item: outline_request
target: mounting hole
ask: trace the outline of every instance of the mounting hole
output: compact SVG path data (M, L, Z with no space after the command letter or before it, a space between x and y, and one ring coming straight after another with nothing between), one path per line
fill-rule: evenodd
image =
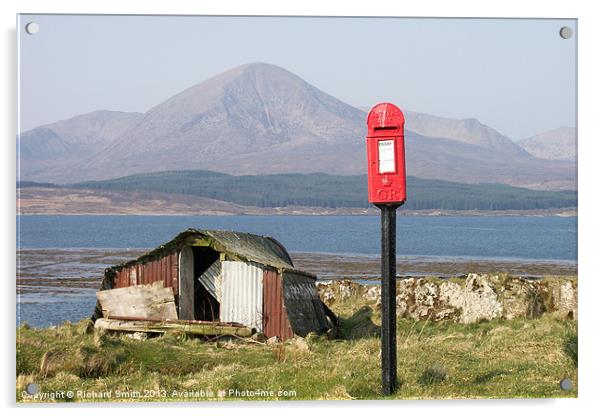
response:
M25 391L30 395L34 395L38 393L40 389L39 390L39 385L38 385L35 383L28 383L25 388Z
M567 26L565 26L560 29L559 33L562 39L568 39L572 37L573 32L571 28Z
M25 29L26 32L31 35L34 35L38 33L40 28L39 29L39 24L38 24L35 22L30 22L26 24Z
M572 390L573 386L573 384L571 380L567 378L565 378L560 381L560 388L564 391L568 391Z

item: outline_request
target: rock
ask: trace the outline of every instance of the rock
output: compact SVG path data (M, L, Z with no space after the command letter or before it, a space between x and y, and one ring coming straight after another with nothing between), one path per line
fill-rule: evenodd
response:
M349 298L353 295L357 292L353 289L355 289L354 285L358 285L350 281L345 279L338 282L339 299L342 301Z
M537 318L545 312L555 312L564 318L577 319L577 280L570 278L546 278L539 280L531 280L513 276L471 273L464 279L455 278L448 280L428 278L412 278L402 279L398 282L396 300L397 316L418 320L451 320L463 323L470 323L498 318L509 319L523 318L530 319ZM322 299L330 304L348 299L354 296L359 296L368 301L376 301L376 308L381 305L381 286L365 286L348 280L340 280L319 288Z
M451 307L449 308L445 308L435 312L433 318L434 321L438 321L446 319L446 320L450 320L457 321L457 317L460 311L456 308Z
M258 342L264 343L266 342L268 338L267 337L264 333L260 332L255 332L251 337L251 339Z
M402 317L407 315L408 306L404 299L403 295L397 295L396 298L396 311L397 315ZM380 306L380 298L377 303L378 306Z
M266 344L269 345L275 345L279 343L280 341L278 337L277 336L273 336L273 337L267 339Z
M445 313L441 312L439 315L440 319L450 317L454 320L463 323L472 323L483 319L490 320L501 317L503 308L498 296L496 285L499 279L498 276L493 276L473 274L469 274L465 281L464 285L456 282L448 281L444 282L440 287L440 304L444 305Z
M366 292L364 295L364 298L370 301L377 301L380 299L381 295L381 287L379 286L371 286Z
M435 283L426 279L420 279L413 278L402 280L399 285L397 298L396 299L398 316L407 317L417 320L430 319L436 321L443 319L449 319L456 320L457 316L459 312L457 308L444 301L445 297L444 286L447 283ZM460 286L454 283L454 287Z
M335 303L334 302L336 298L334 291L332 288L326 288L320 295L324 303L329 304Z
M468 275L465 285L465 295L463 299L462 311L459 322L466 323L476 322L483 319L490 320L501 317L503 308L500 302L495 288L495 284L499 280L498 276L479 275L474 273Z
M317 288L319 296L325 304L330 305L337 301L343 301L356 295L360 295L367 290L365 285L363 285L353 282L348 279L344 279L328 283L329 284L319 283L317 284Z
M144 340L148 339L148 334L144 332L134 332L132 333L127 333L126 336L128 338L136 340Z
M500 289L500 296L503 307L503 317L506 319L525 318L532 319L541 316L545 309L543 299L539 291L536 283L525 279L509 277Z
M421 281L417 286L414 292L415 307L414 311L414 315L416 319L428 318L433 316L435 312L435 307L439 294L439 287L433 283Z
M557 312L558 315L576 320L578 316L578 289L576 280L548 279L550 280L541 281L542 292L547 301L545 305L547 311L552 312Z
M289 340L290 344L296 348L298 350L304 352L309 352L310 348L308 342L303 338L299 337L295 337Z

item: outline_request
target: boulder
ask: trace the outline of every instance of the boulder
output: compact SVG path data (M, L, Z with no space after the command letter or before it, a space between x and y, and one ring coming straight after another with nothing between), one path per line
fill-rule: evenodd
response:
M576 320L578 313L578 287L577 282L574 278L570 280L566 279L555 278L553 279L545 279L540 281L541 291L545 304L546 310L555 312L560 316Z
M365 299L371 301L379 301L379 300L381 296L381 287L379 286L370 286L367 290L364 296Z
M501 286L499 295L501 299L503 311L503 317L506 319L524 318L531 319L536 318L541 316L545 310L544 302L540 290L538 282L512 277L508 277Z
M279 343L280 341L278 337L279 336L275 336L271 337L266 340L266 344L269 345L275 345Z
M268 338L267 337L263 332L257 332L252 335L251 339L258 342L265 343L266 342Z

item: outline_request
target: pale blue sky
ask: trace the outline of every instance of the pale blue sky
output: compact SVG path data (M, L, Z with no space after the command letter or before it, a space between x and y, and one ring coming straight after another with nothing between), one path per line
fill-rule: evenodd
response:
M180 91L232 67L249 62L266 62L282 66L324 91L352 105L369 106L381 101L392 101L403 109L456 118L476 118L515 140L562 126L575 126L575 36L565 41L558 33L561 26L577 27L574 20L365 18L284 18L161 16L21 15L18 26L20 46L20 131L40 125L98 109L143 112ZM24 27L30 21L38 22L41 31L35 35L25 34Z

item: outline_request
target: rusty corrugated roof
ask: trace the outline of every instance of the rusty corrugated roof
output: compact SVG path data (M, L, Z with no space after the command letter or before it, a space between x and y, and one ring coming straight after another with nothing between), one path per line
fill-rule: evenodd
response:
M193 244L195 240L206 240L207 244L219 252L225 253L228 259L254 262L280 269L287 268L294 268L293 262L285 248L275 238L247 233L221 230L203 230L190 228L180 233L168 242L144 254L137 259L109 268L116 272L137 263L145 263L162 257L179 250L184 246Z
M294 268L293 262L285 248L278 241L271 237L261 236L253 234L230 231L210 230L195 230L214 239L221 247L215 247L218 251L230 254L240 260L251 261L271 266L277 268Z

